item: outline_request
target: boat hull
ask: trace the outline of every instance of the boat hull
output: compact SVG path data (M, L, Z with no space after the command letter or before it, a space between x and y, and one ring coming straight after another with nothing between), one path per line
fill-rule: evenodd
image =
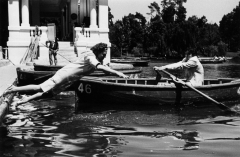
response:
M26 70L19 68L17 68L17 72L18 84L16 85L20 86L32 84L39 84L43 82L53 76L56 72L57 71L38 71ZM105 73L101 71L95 71L94 73L87 75L89 76L100 77L109 76L113 76L113 74L107 73ZM130 69L126 70L117 70L124 73L125 74L138 74L142 72L142 69Z
M37 71L56 71L62 68L64 66L58 65L46 65L34 64L34 70Z
M225 61L215 60L201 60L199 61L203 64L221 64Z
M111 60L112 63L129 64L131 64L135 67L140 66L144 67L147 67L149 63L149 60Z
M160 105L163 104L174 104L176 100L176 88L174 84L172 84L165 86L161 85L157 85L155 80L138 79L126 80L111 80L114 81L132 81L132 84L128 83L118 83L120 84L112 83L107 83L103 81L93 80L88 80L84 79L79 81L75 84L76 102L77 107L82 105L80 104L85 102L92 103L107 103L130 104L141 104L145 105L156 104ZM226 100L232 100L240 97L237 94L237 90L240 85L240 82L234 83L228 83L217 85L212 84L201 86L195 88L211 97L219 101ZM192 102L196 103L205 102L210 102L209 100L203 97L190 89L186 87L183 87L181 92L182 96L181 101L183 103ZM219 79L217 80L205 80L206 84L207 84L207 81L214 82L218 82L223 81ZM161 80L164 82L171 82L171 80ZM144 84L147 82L152 82L148 84ZM134 82L139 82L135 85Z
M56 71L62 68L64 66L62 65L46 65L38 64L34 64L34 71ZM135 70L137 69L132 66L121 66L121 68L120 68L117 66L111 65L110 63L110 68L114 69L115 70ZM100 70L96 70L95 72L101 72Z

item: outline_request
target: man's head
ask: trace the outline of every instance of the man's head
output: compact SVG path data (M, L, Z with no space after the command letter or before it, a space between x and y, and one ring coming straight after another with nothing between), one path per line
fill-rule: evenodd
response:
M99 43L97 44L91 48L91 49L96 56L99 61L102 62L105 57L106 57L107 51L107 44L103 43Z
M188 51L185 53L185 57L188 61L191 57L197 56L197 54L195 50L192 49Z

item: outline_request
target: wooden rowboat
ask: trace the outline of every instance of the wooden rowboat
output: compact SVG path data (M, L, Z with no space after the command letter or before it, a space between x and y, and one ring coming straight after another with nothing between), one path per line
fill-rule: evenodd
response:
M210 60L206 59L205 61L204 59L199 61L203 64L221 64L225 61L221 60Z
M56 71L62 68L64 66L62 65L48 65L34 64L34 70L37 71Z
M141 66L145 67L148 66L149 62L149 60L140 60L126 59L111 59L111 62L114 63L127 64L131 64L136 67L137 66Z
M176 97L176 92L177 88L172 82L172 80L165 78L158 81L154 78L139 78L135 79L107 78L92 78L84 78L80 80L75 84L76 102L76 106L80 105L84 102L89 102L98 103L102 102L104 103L108 102L113 103L128 104L142 104L146 105L153 104L174 104ZM240 85L240 81L236 82L230 82L235 80L234 79L226 78L220 79L206 79L203 86L195 86L196 89L219 101L240 98L237 94L237 90ZM181 91L182 95L181 103L192 102L196 103L201 102L207 102L209 101L187 87L183 87Z
M54 75L57 72L55 71L37 71L29 70L18 68L17 69L18 86L21 86L31 84L39 84L43 82ZM137 74L142 72L142 69L140 68L134 68L136 69L121 70L117 70L125 74ZM109 76L113 76L113 74L109 73L105 73L102 71L95 71L95 72L88 75L89 76L98 77Z
M63 65L48 65L38 64L34 63L34 70L37 71L56 71L63 67ZM127 66L125 69L124 67L120 69L113 65L112 67L110 64L110 68L114 69L115 70L122 70L137 69L132 66ZM94 72L99 71L101 70L97 70Z

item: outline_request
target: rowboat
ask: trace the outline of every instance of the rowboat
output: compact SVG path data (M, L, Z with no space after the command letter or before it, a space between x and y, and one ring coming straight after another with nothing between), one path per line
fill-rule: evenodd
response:
M62 65L48 65L34 64L34 70L37 71L56 71L62 68L64 66Z
M165 78L157 81L155 78L139 78L133 79L111 78L96 78L93 77L89 78L84 78L75 83L76 103L77 109L83 103L110 103L147 105L154 104L174 104L177 96L176 94L179 89L173 84L171 79ZM237 90L240 85L240 81L234 81L234 79L228 78L220 78L218 79L208 79L204 80L204 85L200 86L193 86L198 90L215 99L220 101L223 100L232 100L240 97L237 94ZM196 103L209 101L190 89L186 87L182 87L181 90L182 97L181 100L182 103L192 102Z
M34 63L34 70L37 71L56 71L63 67L63 65L48 65L38 64ZM121 68L116 64L113 65L113 64L108 65L111 66L109 67L115 70L128 70L133 69L135 68L131 65L132 66L128 65L127 66L125 65L121 65ZM99 71L101 70L97 70L95 71Z
M114 63L129 64L131 64L136 67L137 66L141 66L145 67L148 66L149 62L149 60L140 60L126 59L111 59L111 62Z
M221 60L216 60L210 59L212 60L206 59L202 59L199 61L203 64L221 64L225 61Z
M16 71L17 71L18 85L19 86L21 86L31 84L39 84L43 82L54 75L57 72L55 71L35 71L27 69L17 68ZM138 74L142 72L142 69L140 68L134 68L136 69L121 70L117 70L125 74ZM105 72L98 70L100 71L96 71L88 75L89 76L98 77L109 76L113 76L113 74L109 73L103 73Z

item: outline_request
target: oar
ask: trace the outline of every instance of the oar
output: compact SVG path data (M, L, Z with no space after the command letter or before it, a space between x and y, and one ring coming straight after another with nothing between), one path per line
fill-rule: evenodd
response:
M176 94L175 105L179 105L181 101L182 95L182 85L178 83L175 83L176 89ZM157 75L155 80L156 82L157 85L160 80L161 80L162 76L158 70L156 70L154 71L158 74Z
M52 76L56 73L50 73L36 78L34 79L35 81L40 79L50 77L48 76Z
M192 86L186 83L180 79L179 79L175 76L164 70L160 70L169 76L175 83L179 83L185 86L186 86L194 91L199 94L213 102L222 110L233 112L238 113L239 115L239 113L231 109L222 103L219 102L213 99L207 95L198 90Z

